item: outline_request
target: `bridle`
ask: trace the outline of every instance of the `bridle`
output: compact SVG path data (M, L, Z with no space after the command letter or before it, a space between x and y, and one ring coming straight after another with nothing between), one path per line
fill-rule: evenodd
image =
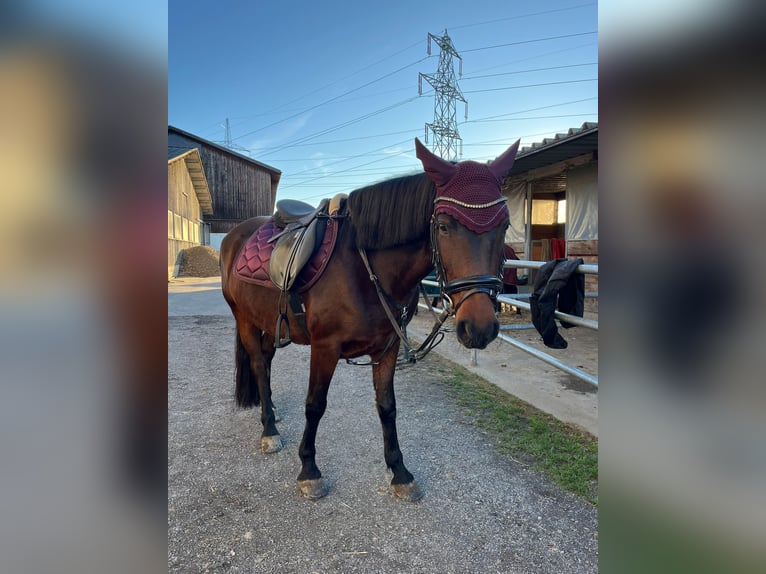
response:
M497 302L497 297L502 287L502 280L503 260L501 262L496 275L477 275L454 279L446 282L446 273L443 264L438 241L438 222L435 214L431 216L430 229L430 237L432 260L435 270L441 298L444 302L444 309L451 315L456 314L460 306L470 297L478 293L486 293L495 305ZM467 291L457 304L454 304L453 295Z
M411 318L407 307L399 304L383 290L377 277L373 271L365 249L358 248L359 253L380 300L384 310L395 331L378 360L363 362L347 359L348 364L365 366L378 364L390 349L398 336L405 348L405 358L407 362L413 363L425 357L444 337L442 326L449 317L455 315L462 304L470 297L478 293L486 293L490 298L494 306L497 304L497 297L502 287L503 260L501 262L496 275L475 275L446 281L446 272L443 265L438 240L438 224L436 214L432 214L430 222L430 234L431 254L440 291L439 296L444 301L443 312L438 317L429 335L417 349L413 348L406 334L406 326ZM468 291L456 305L453 301L452 295ZM400 316L398 322L390 308L396 308ZM421 284L421 292L424 292Z

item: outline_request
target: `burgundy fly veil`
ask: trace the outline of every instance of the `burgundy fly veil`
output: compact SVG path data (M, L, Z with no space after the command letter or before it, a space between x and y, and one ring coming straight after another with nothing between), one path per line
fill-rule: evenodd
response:
M505 221L508 214L506 199L501 193L501 182L513 165L520 142L518 140L502 154L487 164L471 161L452 163L442 159L431 152L416 138L416 156L420 159L427 174L436 185L435 214L445 213L475 233L484 233Z

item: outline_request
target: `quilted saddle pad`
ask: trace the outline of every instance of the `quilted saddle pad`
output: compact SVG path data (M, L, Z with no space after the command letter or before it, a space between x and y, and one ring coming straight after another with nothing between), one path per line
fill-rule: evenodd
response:
M269 244L269 239L282 231L271 219L257 230L243 245L237 258L235 266L235 273L238 278L246 282L267 287L275 290L279 290L270 277L269 266L276 241ZM300 293L306 291L319 279L331 256L337 239L338 223L335 219L328 219L323 239L314 253L297 276L293 289Z

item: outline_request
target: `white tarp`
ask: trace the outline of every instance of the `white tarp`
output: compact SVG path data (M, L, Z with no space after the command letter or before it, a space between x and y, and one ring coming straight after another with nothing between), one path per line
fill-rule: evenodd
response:
M523 243L525 239L525 215L526 193L526 182L521 181L511 187L508 193L508 200L507 204L510 216L510 226L506 232L505 241L507 243L519 242Z
M567 174L566 207L566 240L598 240L598 171L596 165L588 165L570 170Z

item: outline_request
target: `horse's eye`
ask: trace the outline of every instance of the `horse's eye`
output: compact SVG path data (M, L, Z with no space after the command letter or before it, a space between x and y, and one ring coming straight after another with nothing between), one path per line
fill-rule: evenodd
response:
M439 232L445 235L448 234L448 229L446 225L442 223L440 223L439 222L438 227Z

